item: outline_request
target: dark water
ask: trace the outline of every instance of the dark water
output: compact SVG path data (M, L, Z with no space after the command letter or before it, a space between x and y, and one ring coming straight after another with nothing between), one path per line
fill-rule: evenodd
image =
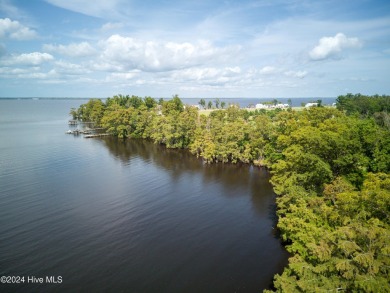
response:
M208 166L186 152L168 150L145 141L130 140L125 142L112 139L87 139L66 134L69 109L85 102L78 100L0 100L0 276L24 276L24 283L12 285L0 284L0 292L259 292L270 285L274 274L282 271L288 257L274 233L274 196L265 170L246 166L216 165ZM44 279L44 284L33 284L32 276ZM58 281L63 280L58 284L47 284L46 276Z

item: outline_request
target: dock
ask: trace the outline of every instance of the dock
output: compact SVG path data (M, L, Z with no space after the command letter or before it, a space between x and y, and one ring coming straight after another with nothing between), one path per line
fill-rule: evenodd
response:
M76 120L69 120L68 123L68 125L78 125L78 121Z
M97 137L111 135L109 134L104 132L100 132L105 129L103 128L91 128L93 129L86 127L88 128L82 129L75 129L66 131L65 134L70 134L77 135L84 134L84 137L90 138L93 137Z
M90 134L84 135L84 138L91 138L102 137L109 136L112 134L106 133L99 133L97 134Z
M76 129L74 130L69 130L64 133L68 134L72 134L76 136L83 134L84 136L84 138L93 138L100 137L109 136L112 134L106 133L96 133L95 134L94 129L84 130L80 130Z
M74 129L70 129L65 132L65 134L72 134L75 136L84 135L85 138L94 138L108 136L112 134L110 134L105 132L105 128L99 127L93 127L91 128L87 126L80 129L76 128ZM71 127L72 126L78 125L79 122L76 120L69 120L68 123ZM93 124L93 122L80 122L80 124L89 124L91 127Z

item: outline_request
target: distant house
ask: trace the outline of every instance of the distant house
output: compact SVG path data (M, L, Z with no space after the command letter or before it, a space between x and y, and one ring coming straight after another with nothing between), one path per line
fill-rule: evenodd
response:
M316 107L318 106L318 103L307 103L305 106L305 108Z
M259 103L261 104L256 104L255 108L258 109L284 109L289 107L289 105L287 104L282 104L280 103L275 105L273 104L263 104Z
M282 103L275 105L275 108L284 109L289 107L289 105L287 104L280 104Z
M270 106L266 105L259 103L261 104L256 104L255 107L257 109L268 109L269 107Z

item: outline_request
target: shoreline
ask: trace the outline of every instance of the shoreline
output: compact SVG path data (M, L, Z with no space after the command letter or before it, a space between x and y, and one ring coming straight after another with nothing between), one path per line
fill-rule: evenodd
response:
M151 139L154 143L163 145L168 149L185 149L207 163L219 163L259 165L271 171L270 179L276 199L279 239L287 251L292 255L282 274L274 276L274 289L283 291L286 287L304 291L317 286L327 291L335 285L324 280L330 276L346 290L358 291L362 288L358 281L353 281L341 274L344 270L331 261L335 258L345 262L346 257L340 247L343 243L343 232L335 240L330 236L338 230L355 228L358 236L365 240L365 229L376 229L379 246L371 248L370 253L377 254L376 249L383 249L384 240L390 232L382 211L376 219L377 211L367 211L354 207L360 203L345 203L342 198L345 192L352 192L355 199L366 197L368 208L374 203L385 209L386 203L374 197L387 193L385 182L390 179L388 158L390 138L386 128L386 112L373 117L383 118L383 127L370 117L364 116L350 115L355 108L343 108L351 105L348 99L371 99L357 95L338 98L339 107L329 106L295 107L287 110L228 107L220 112L218 108L200 110L196 107L184 107L179 97L160 102L158 113L150 109L126 106L127 103L143 103L138 97L114 97L110 102L117 106L112 108L108 105L102 109L102 125L119 138L135 137ZM356 260L356 270L362 278L367 275L365 265ZM364 195L366 185L379 190L371 198ZM386 259L381 259L380 254L372 259L386 267ZM93 108L100 101L91 101L81 109ZM350 239L360 251L363 244L358 239ZM307 267L310 274L294 269L297 265ZM387 273L380 270L374 274L384 280ZM360 220L366 212L373 221ZM319 263L325 269L326 274L318 270ZM379 103L387 97L380 97L374 101ZM346 220L353 219L353 226ZM377 288L375 282L369 286Z

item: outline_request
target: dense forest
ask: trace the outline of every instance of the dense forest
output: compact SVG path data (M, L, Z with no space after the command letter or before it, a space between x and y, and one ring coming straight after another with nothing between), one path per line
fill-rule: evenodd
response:
M286 110L246 110L233 106L213 111L207 115L200 114L198 108L184 105L178 95L169 100L156 100L150 97L142 98L134 96L115 96L106 100L92 99L78 109L71 109L74 119L93 122L119 138L142 138L152 140L169 148L185 148L208 163L251 163L269 168L272 175L271 179L277 198L278 227L282 240L291 254L288 265L282 274L274 277L274 292L390 292L390 115L390 96L369 96L348 94L337 98L336 107L313 107L299 111L290 108Z

